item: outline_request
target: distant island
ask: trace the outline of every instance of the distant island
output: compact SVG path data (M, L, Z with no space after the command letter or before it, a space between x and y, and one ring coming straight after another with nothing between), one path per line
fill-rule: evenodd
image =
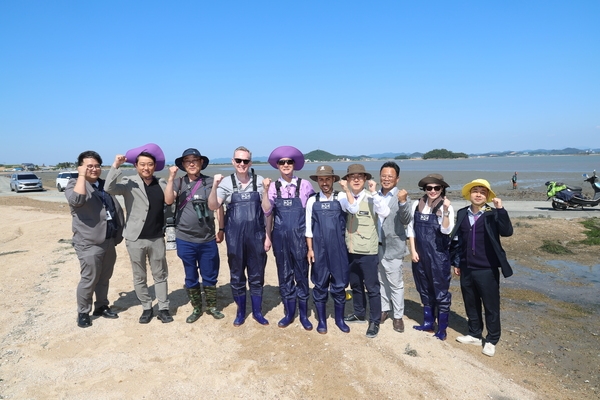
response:
M469 154L461 152L455 152L444 149L434 149L424 153L417 152L411 153L398 153L390 152L378 154L352 156L350 155L337 155L320 149L314 150L304 154L305 159L309 162L326 162L363 161L389 159L401 160L416 159L451 159L477 157L504 157L527 156L550 155L583 155L596 154L600 153L600 149L591 149L585 150L574 148L567 148L560 150L548 150L542 149L518 151L508 151L481 153L477 154L475 153Z
M338 155L319 149L303 154L307 162L337 162L390 160L429 159L447 159L466 158L489 157L508 157L554 155L596 155L600 154L600 149L591 149L565 148L560 150L547 150L543 149L514 151L511 150L505 151L482 153L474 153L468 154L460 152L455 152L444 149L437 149L431 150L425 153L417 152L410 153L390 152L366 155ZM42 164L41 166L33 163L11 164L0 164L0 171L29 171L68 169L76 169L75 163L71 162L62 162L54 165L47 166ZM214 158L210 160L211 165L226 164L231 164L231 158ZM252 161L256 164L266 164L268 159L266 156L255 156ZM173 165L174 161L167 161L166 165Z

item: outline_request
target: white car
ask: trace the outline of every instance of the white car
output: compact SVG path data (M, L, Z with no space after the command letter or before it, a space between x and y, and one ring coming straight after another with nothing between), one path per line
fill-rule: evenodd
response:
M43 190L42 181L38 176L33 173L27 172L28 173L22 172L24 173L16 173L11 175L10 186L11 191L16 191L17 193L23 191L33 191L37 190L41 191Z
M64 191L68 183L69 179L73 178L77 179L78 175L78 171L71 171L67 172L63 172L59 173L56 179L56 187L59 192L60 192Z

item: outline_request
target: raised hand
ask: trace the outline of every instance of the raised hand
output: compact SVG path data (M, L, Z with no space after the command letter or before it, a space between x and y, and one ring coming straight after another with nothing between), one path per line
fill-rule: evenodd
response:
M123 155L117 154L119 155L116 155L113 165L114 168L118 168L122 165L127 161L126 157Z
M405 203L407 199L408 195L408 192L404 189L400 189L398 192L397 196L398 202L403 203Z
M492 199L492 203L493 202L495 208L499 209L503 208L502 204L502 200L499 198L496 197Z
M339 182L339 183L345 193L348 189L348 187L347 180L341 179Z
M178 167L174 165L169 168L169 177L171 178L175 178L176 175L179 170L179 168Z
M368 181L368 187L370 192L372 193L377 191L377 183L372 179Z
M215 175L214 176L213 187L217 187L223 179L225 177L221 174L217 174Z
M451 201L445 196L444 197L443 205L444 211L447 211L450 205L451 205Z
M269 178L264 178L262 182L265 194L267 192L271 183L271 179Z

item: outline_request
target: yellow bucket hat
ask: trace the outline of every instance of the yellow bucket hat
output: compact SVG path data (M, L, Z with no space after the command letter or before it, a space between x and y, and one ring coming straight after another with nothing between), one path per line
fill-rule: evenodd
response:
M476 179L463 186L462 190L462 194L465 199L470 201L470 193L472 188L480 186L481 187L485 187L488 191L488 195L486 201L488 202L492 201L492 199L496 197L496 195L493 190L492 190L488 181L484 179Z

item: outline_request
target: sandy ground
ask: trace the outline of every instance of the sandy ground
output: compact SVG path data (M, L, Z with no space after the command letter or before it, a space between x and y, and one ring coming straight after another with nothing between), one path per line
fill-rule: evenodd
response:
M558 301L544 294L503 284L503 336L492 359L481 354L481 348L457 344L455 338L466 333L466 321L459 289L453 281L453 303L447 342L409 328L419 320L421 311L410 270L405 265L407 331L400 334L393 331L390 322L385 323L376 339L365 338L366 325L352 325L349 335L338 331L330 317L328 335L304 331L297 321L284 330L276 326L284 313L279 299L275 264L271 252L267 264L264 309L271 324L263 327L249 317L243 327L233 328L235 309L231 296L224 244L220 244L221 268L218 285L219 305L227 316L221 321L204 314L194 325L184 322L191 309L183 288L184 272L175 252L168 252L171 310L176 321L166 325L155 319L148 326L137 323L141 308L133 291L130 266L124 244L118 246L118 258L108 297L120 315L119 320L93 319L93 326L85 330L76 326L75 289L79 279L79 265L71 244L70 216L65 202L40 202L16 195L0 197L0 258L2 277L0 286L0 398L95 398L99 399L200 397L211 398L384 398L461 399L598 398L600 365L598 309ZM570 221L535 218L515 221L515 235L504 243L510 257L522 265L542 270L547 256L537 249L543 238L560 233L562 241L583 238L581 226ZM580 246L570 258L586 265L597 265L597 249ZM316 324L313 311L310 319Z

